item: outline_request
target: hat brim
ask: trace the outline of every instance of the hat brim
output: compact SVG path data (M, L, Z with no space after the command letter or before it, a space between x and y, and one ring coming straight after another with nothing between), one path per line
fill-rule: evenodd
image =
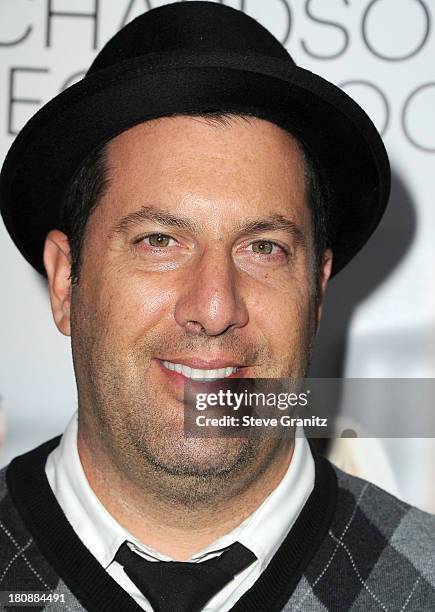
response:
M331 192L331 213L328 226L329 243L334 253L333 275L343 268L364 245L378 224L387 204L390 188L390 167L382 140L372 122L361 108L342 90L320 77L295 65L253 53L246 54L216 52L197 56L189 53L154 54L136 58L91 74L59 95L41 109L27 124L16 138L5 160L0 179L0 206L5 225L21 253L36 270L45 274L42 256L45 237L50 230L59 226L59 209L66 187L87 156L97 147L137 124L150 119L185 112L236 111L253 113L289 129L301 140L319 164L323 176L327 178Z

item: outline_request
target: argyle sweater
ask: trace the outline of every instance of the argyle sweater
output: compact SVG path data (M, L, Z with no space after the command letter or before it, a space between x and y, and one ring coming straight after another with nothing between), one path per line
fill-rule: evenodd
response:
M287 612L364 611L373 610L415 612L435 612L435 517L410 506L363 480L347 475L320 456L315 455L315 484L312 492L290 532L266 569L251 588L231 609L235 612ZM45 475L45 462L48 455L59 442L57 438L14 460L0 474L0 595L5 602L10 592L27 591L52 595L51 600L37 606L15 607L6 603L0 604L0 609L14 610L139 612L141 608L109 575L82 543L71 527L56 500Z

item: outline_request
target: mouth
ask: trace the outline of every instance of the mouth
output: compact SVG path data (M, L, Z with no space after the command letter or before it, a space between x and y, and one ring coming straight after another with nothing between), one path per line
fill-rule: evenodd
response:
M216 368L204 368L194 367L185 364L164 360L160 360L163 367L172 372L178 373L188 379L194 380L196 382L212 382L232 377L238 372L240 371L240 367L231 365L219 364L220 367Z

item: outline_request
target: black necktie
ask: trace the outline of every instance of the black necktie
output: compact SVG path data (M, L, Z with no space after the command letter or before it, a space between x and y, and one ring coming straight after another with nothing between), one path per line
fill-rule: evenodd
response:
M147 598L151 604L155 612L197 612L238 573L245 569L255 561L256 556L244 546L237 542L232 545L219 556L200 563L165 561L149 561L132 551L125 541L118 551L115 557L115 561L122 565L127 575Z

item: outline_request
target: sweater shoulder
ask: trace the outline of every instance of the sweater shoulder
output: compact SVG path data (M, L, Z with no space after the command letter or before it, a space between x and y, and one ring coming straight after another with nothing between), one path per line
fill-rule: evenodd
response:
M337 610L409 610L418 611L435 610L435 517L402 501L371 483L348 474L331 464L337 477L337 491L335 511L327 535L311 561L285 609L330 611Z
M28 533L21 520L9 493L6 476L9 465L0 470L0 542L9 541L14 537L14 534L18 534L26 536ZM0 550L4 550L4 547L0 546Z
M358 505L366 514L367 518L377 525L381 522L384 526L388 523L391 529L394 523L401 517L401 524L407 516L406 525L403 524L404 534L414 535L422 531L429 536L430 544L435 545L435 515L424 511L403 501L374 484L368 481L345 472L331 463L337 477L338 487L338 494L343 504L347 499L353 505Z
M348 531L355 530L360 532L360 547L372 546L376 539L379 546L383 550L388 547L400 556L404 564L409 563L427 578L435 588L435 515L426 512L405 502L370 482L346 473L337 467L333 465L337 478L338 487L337 504L338 519L334 528Z
M0 469L0 501L7 494L6 475L6 467Z
M8 473L9 465L0 471L0 567L3 571L0 573L2 590L11 591L25 590L34 591L53 591L59 583L59 577L42 554L20 513L10 493L8 482Z

